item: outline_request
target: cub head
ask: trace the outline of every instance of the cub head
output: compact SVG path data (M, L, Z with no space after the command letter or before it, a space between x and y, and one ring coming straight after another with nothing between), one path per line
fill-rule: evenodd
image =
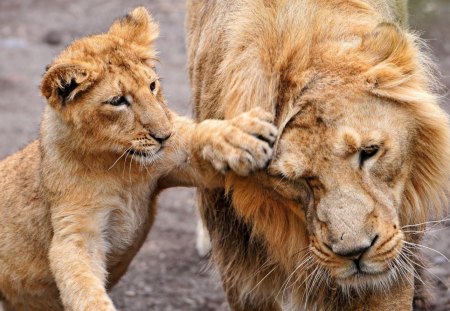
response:
M153 46L158 34L158 28L145 8L141 7L135 9L126 16L113 24L107 33L83 38L74 42L61 53L48 68L41 83L41 91L49 103L44 120L52 118L52 125L45 128L48 135L58 135L80 151L98 154L130 154L143 163L150 161L163 147L166 140L171 136L172 130L171 118L162 94L158 77L155 69L156 53Z

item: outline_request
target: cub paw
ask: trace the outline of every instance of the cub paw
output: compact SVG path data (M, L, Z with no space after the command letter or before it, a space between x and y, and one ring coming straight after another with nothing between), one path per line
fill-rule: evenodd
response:
M224 173L230 169L240 176L247 176L252 172L266 167L273 156L273 145L276 139L278 132L277 128L272 124L274 116L260 108L255 108L232 119L228 120L208 120L203 122L199 125L202 130L203 142L200 152L201 156L212 164L215 169Z

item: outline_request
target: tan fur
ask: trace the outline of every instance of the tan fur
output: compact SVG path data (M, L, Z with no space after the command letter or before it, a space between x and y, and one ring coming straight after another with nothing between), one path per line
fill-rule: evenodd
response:
M0 293L6 300L7 311L46 311L63 310L78 311L110 311L115 309L106 291L118 281L141 246L154 220L156 197L163 188L174 186L224 187L224 177L215 169L225 171L229 168L242 176L265 166L273 154L270 144L274 142L277 132L276 128L268 122L273 117L259 108L228 121L210 120L197 124L170 111L166 106L154 68L155 52L152 46L158 34L158 28L144 8L138 8L121 20L114 23L107 33L81 39L73 43L56 58L43 77L41 91L48 101L41 127L40 139L19 152L0 162L0 237Z
M420 40L406 29L406 1L356 0L293 0L195 1L188 1L188 18L187 25L190 75L198 119L211 118L229 118L256 106L275 113L281 136L277 144L276 156L269 169L272 176L261 175L244 178L229 174L226 179L230 199L221 191L202 190L200 197L202 216L211 234L213 258L218 265L232 310L279 310L284 306L289 310L404 310L411 310L414 290L420 280L420 254L414 243L420 243L422 230L431 215L441 216L447 202L446 189L448 180L450 147L447 115L437 104L429 62L421 47Z

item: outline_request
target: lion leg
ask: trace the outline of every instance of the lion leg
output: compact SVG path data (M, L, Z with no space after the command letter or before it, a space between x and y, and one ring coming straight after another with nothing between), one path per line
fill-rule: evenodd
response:
M389 291L377 294L371 294L364 297L355 302L351 307L344 310L369 311L384 311L388 310L405 311L409 311L413 310L414 286L412 285L414 281L414 276L410 276L410 280L399 280L397 284Z
M235 288L228 288L224 282L224 288L226 292L227 300L231 311L282 311L281 306L275 301L257 301L257 299L248 299L250 298L245 299L241 298L241 294L239 290Z
M16 311L5 301L0 301L0 311Z
M431 306L430 307L430 302L432 298L432 295L429 289L429 281L427 271L421 266L416 266L416 272L417 274L415 278L414 305L414 309L425 310L430 310ZM421 261L422 265L427 266L427 264ZM415 261L421 260L421 259L416 258Z
M200 256L205 256L209 253L211 249L211 245L210 236L208 231L205 225L200 217L199 216L197 220L196 237L196 247L197 251Z

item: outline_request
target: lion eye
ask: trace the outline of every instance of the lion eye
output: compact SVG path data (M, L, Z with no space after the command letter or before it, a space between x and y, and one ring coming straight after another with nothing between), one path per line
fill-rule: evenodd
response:
M151 92L154 94L156 93L156 81L153 81L152 84L151 82L149 87Z
M126 96L117 96L119 97L115 97L108 102L110 105L117 106L127 105L128 107L129 103L128 100L124 97Z
M377 154L379 150L379 147L377 146L370 146L361 150L359 154L359 163L361 168L363 166L365 162Z

